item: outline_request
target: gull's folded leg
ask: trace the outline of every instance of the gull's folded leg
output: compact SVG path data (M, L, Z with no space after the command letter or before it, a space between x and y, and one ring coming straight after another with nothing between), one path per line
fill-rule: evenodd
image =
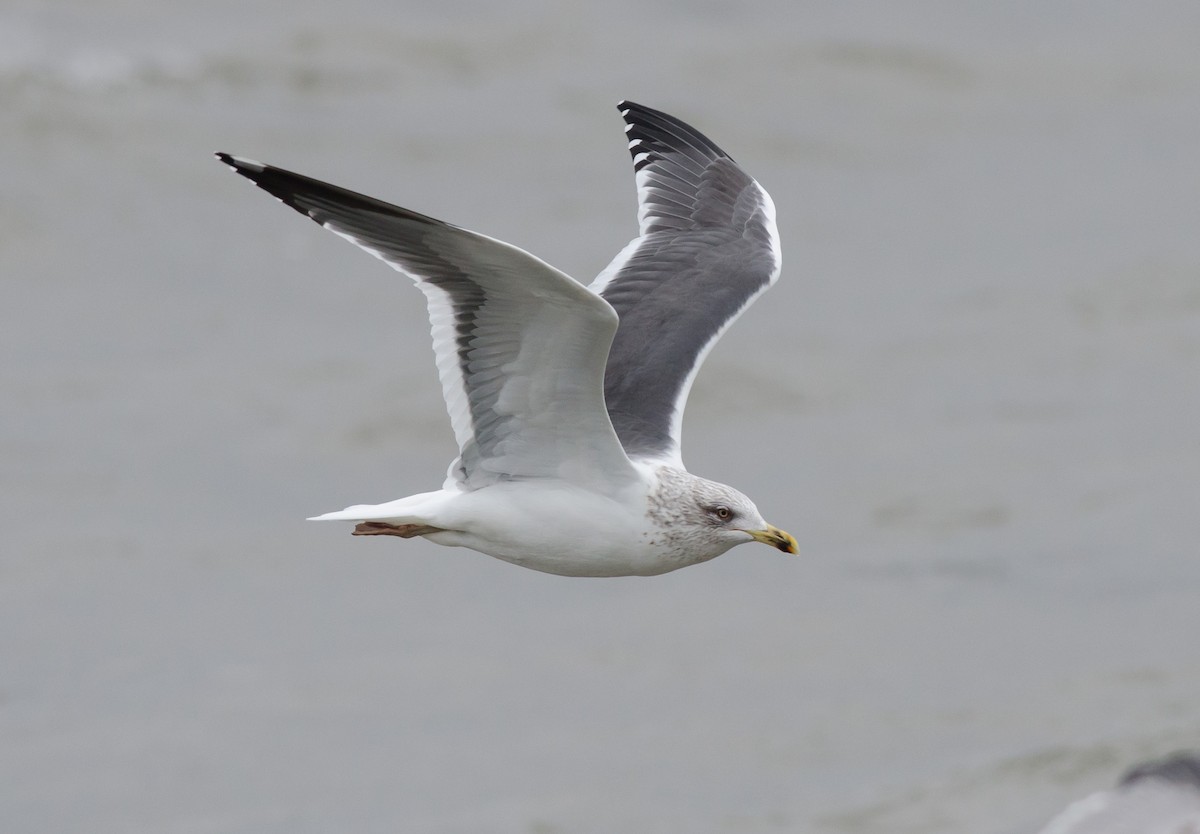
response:
M420 536L442 531L442 529L431 525L411 524L393 524L375 521L360 522L351 534L356 536L389 535L405 538Z

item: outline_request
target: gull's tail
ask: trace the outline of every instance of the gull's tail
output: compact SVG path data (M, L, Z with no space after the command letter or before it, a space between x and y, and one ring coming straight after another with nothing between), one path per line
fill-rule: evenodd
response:
M447 493L440 490L415 495L378 505L354 505L342 510L311 517L306 520L335 521L385 521L397 524L436 524L437 511L444 503Z

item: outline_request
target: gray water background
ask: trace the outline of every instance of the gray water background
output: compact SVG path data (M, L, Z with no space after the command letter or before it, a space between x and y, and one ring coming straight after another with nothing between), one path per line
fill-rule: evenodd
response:
M1066 800L1105 785L1131 760L1200 742L1200 9L1192 2L604 3L143 3L130 0L11 0L0 7L0 824L4 832L340 832L986 834L1032 831ZM454 449L436 381L421 296L401 277L259 193L211 159L221 149L293 168L516 243L587 282L635 232L633 181L615 102L626 97L681 115L721 143L773 193L786 255L783 279L723 338L696 383L684 429L690 469L740 487L802 544L799 559L749 545L705 565L650 580L563 580L421 541L352 540L347 526L304 523L306 515L437 487Z

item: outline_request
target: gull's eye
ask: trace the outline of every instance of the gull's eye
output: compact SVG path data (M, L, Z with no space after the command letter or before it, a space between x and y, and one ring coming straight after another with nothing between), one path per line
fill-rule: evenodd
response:
M723 505L718 505L712 509L714 514L720 521L726 521L730 519L733 514L730 508Z

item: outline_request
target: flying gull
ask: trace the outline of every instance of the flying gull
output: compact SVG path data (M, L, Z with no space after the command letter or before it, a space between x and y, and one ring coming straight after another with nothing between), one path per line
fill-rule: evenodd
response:
M356 505L315 519L358 521L354 535L421 536L441 545L464 546L527 568L568 576L656 575L709 560L737 545L755 540L794 554L798 548L793 536L767 523L749 498L733 488L692 475L683 466L680 447L681 421L688 393L703 359L727 327L778 278L782 262L773 202L757 182L702 133L664 113L626 101L620 104L636 174L639 233L588 288L520 248L381 201L256 161L219 153L222 162L283 202L410 277L425 294L442 388L459 450L441 489L377 505Z

